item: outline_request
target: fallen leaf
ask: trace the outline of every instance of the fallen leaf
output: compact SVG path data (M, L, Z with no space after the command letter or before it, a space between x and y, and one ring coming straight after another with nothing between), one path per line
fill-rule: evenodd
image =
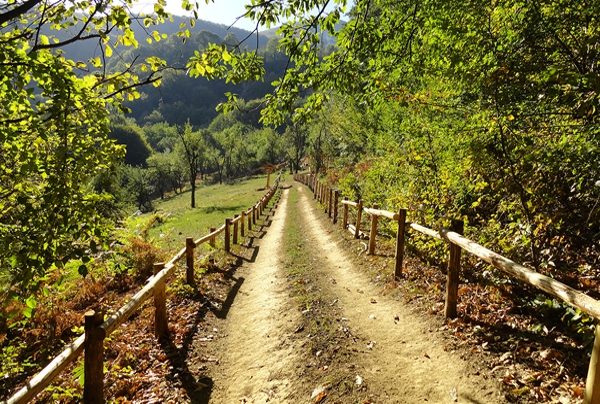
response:
M322 393L318 393L320 394L316 396L318 397L315 397L315 404L317 404L321 402L327 395L328 394L324 392Z
M370 298L370 302L373 304L377 303L376 299L374 298Z
M317 403L324 399L326 396L326 389L324 386L320 385L321 386L316 387L313 392L311 396L311 400L312 398L316 404Z
M585 390L582 387L576 386L572 388L575 395L579 398L583 398Z

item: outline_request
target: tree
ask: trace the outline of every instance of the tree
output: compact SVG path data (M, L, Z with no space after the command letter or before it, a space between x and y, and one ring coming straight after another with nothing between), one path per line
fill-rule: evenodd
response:
M157 152L162 152L173 151L178 138L176 129L174 126L170 126L167 122L163 121L151 124L147 124L142 128L148 141L152 149Z
M160 82L159 72L166 66L158 57L139 61L145 71L141 77L133 73L135 63L112 73L104 68L104 63L118 48L138 45L131 27L134 18L128 8L133 3L102 0L91 2L70 1L16 0L0 4L0 159L0 273L10 273L10 288L2 291L0 301L17 294L26 296L37 290L48 269L54 266L60 268L71 259L83 257L96 250L110 224L99 215L97 206L110 196L95 191L90 184L92 177L100 173L113 171L124 155L124 149L109 138L108 115L109 105L123 111L122 100L136 98L138 85ZM86 42L98 51L89 61L74 61L64 57L61 48L76 42ZM167 15L161 4L155 4L154 15L136 18L147 28L162 21ZM86 275L87 267L82 264L79 271Z
M276 49L288 55L284 76L274 81L273 93L266 97L262 122L282 124L291 116L293 123L304 124L324 108L336 93L351 100L360 116L372 118L371 109L399 127L391 128L376 120L334 126L343 136L347 161L362 170L363 180L383 178L384 156L371 156L387 149L399 163L406 163L415 174L431 174L440 191L446 187L447 202L429 207L430 219L439 220L440 206L455 203L475 221L485 223L484 217L492 218L488 233L531 263L550 262L559 239L569 238L568 244L591 247L600 230L597 181L599 165L598 124L600 70L596 67L600 47L598 15L600 4L572 0L532 2L512 1L495 2L475 1L358 0L353 3L348 22L339 30L337 24L345 10L346 1L302 0L289 3L272 0L257 0L248 5L246 15L262 25L276 24L280 16L294 16L278 29L279 44L269 43L269 58ZM235 76L247 58L215 45L189 62L191 73L217 77ZM447 171L448 150L455 150L466 186L454 182L459 169ZM324 32L337 36L336 51L322 58ZM237 94L229 94L229 103L222 107L226 110L236 109ZM251 78L262 69L259 62L245 77ZM346 128L359 128L366 143ZM413 185L426 180L424 175L413 176ZM383 139L399 142L399 147L383 143ZM384 125L389 132L386 136L378 136Z
M249 151L250 146L245 136L248 131L248 127L240 123L237 123L217 133L212 134L214 152L212 153L216 164L219 177L219 183L222 183L224 175L231 177L237 175L248 167L250 154Z
M146 160L150 155L152 150L146 139L144 132L136 123L129 120L121 119L112 119L110 126L110 136L120 145L124 145L126 149L125 159L125 163L132 166L145 166Z
M159 195L161 199L164 199L165 193L171 190L176 189L177 183L175 176L175 167L176 162L174 160L175 154L170 152L165 152L163 153L155 153L148 158L146 162L147 164L151 181Z
M152 195L154 191L151 180L151 171L143 168L128 166L127 165L123 167L124 173L123 178L124 182L122 185L126 190L129 198L139 211L144 212L148 212L152 210Z
M271 128L266 127L260 130L256 130L251 134L256 144L257 152L256 161L257 159L257 165L272 164L277 164L284 161L283 149L281 135Z
M194 131L188 122L183 129L177 126L177 132L180 140L176 147L175 151L179 154L186 163L189 184L191 189L191 209L196 207L195 195L197 178L201 161L204 157L206 146L202 131Z
M287 127L284 135L286 151L289 163L290 163L290 172L296 173L300 169L301 161L306 155L308 132L305 127L298 124L294 124Z

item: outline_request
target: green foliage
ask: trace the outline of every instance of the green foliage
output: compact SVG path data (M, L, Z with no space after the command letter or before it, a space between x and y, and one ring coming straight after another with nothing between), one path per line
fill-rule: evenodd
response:
M177 131L175 127L171 126L163 120L162 115L155 109L156 117L161 120L150 124L151 120L146 120L147 124L143 128L144 133L149 144L154 151L159 152L166 152L173 151L177 140Z
M167 192L174 190L181 189L183 185L184 168L181 161L175 153L155 153L147 159L148 173L151 184L158 193L161 199L164 199Z
M20 344L17 342L2 347L0 353L0 378L3 379L13 378L24 372L27 368L37 366L33 363L22 359L22 354L28 347L24 344Z
M177 128L179 141L176 147L175 151L186 164L186 172L191 190L191 207L194 208L196 204L195 200L196 180L206 156L206 144L205 139L206 135L206 131L193 131L192 126L187 122L184 128Z
M251 133L256 150L256 162L257 166L261 166L265 164L278 164L284 160L284 146L282 137L274 130L270 128L263 128L255 131Z
M301 162L305 155L306 155L308 143L308 129L304 126L299 124L295 124L287 127L283 135L284 141L284 146L287 159L290 165L290 171L296 172L300 170Z
M213 156L219 178L219 183L222 184L225 177L233 177L238 176L244 172L249 166L250 157L250 152L246 139L246 135L250 128L238 122L230 126L223 130L212 135L213 145Z
M535 312L537 318L543 319L546 324L539 323L532 326L532 331L542 334L548 334L548 326L560 326L572 329L577 333L584 335L584 344L589 345L593 344L595 327L593 318L565 303L554 299L550 299L543 296L537 296L536 299L526 303L526 308Z
M122 186L128 198L128 201L134 204L140 212L147 212L153 209L152 201L152 196L154 192L150 177L151 171L139 167L125 166L122 168L123 172L123 179Z
M53 3L29 1L9 3L0 14L0 94L0 121L2 125L0 136L0 272L10 274L11 293L27 296L38 289L38 282L52 265L60 267L72 259L86 255L88 250L95 251L109 224L98 213L97 208L109 196L95 192L88 184L95 175L111 172L125 151L108 137L108 107L112 105L120 111L124 100L138 97L137 86L146 83L157 83L156 72L162 68L158 62L141 78L131 72L130 68L110 73L101 67L118 47L136 47L138 43L131 28L132 18L128 12L129 2L116 4L109 0L96 2L61 1ZM75 42L86 42L100 53L85 61L73 61L63 56L62 47ZM144 25L150 26L160 22L167 16L161 4L156 4L154 14L144 18ZM0 300L7 299L6 288Z
M110 131L111 138L115 139L117 144L124 145L126 150L124 163L133 166L143 166L146 164L146 160L150 155L152 150L146 139L146 137L143 130L134 122L124 120L124 119L119 122L114 116L111 120Z
M249 5L247 15L269 25L281 16L292 18L279 29L280 39L268 44L265 54L275 58L280 51L289 57L285 76L274 82L275 92L267 97L263 120L282 124L290 111L293 122L302 123L314 117L326 106L326 113L311 130L310 151L314 170L332 167L331 180L340 182L352 195L393 209L408 207L413 220L432 226L444 226L454 217L468 220L467 232L477 239L544 270L555 271L566 251L590 251L600 231L598 204L600 188L596 187L599 157L597 119L599 77L595 67L598 44L597 6L570 0L529 4L509 1L491 5L485 2L464 2L361 0L354 2L347 25L335 32L344 4L336 1L333 12L319 13L326 1L300 1L288 5L262 0ZM233 57L215 48L205 58L216 71ZM337 48L332 54L322 57L322 31L337 35ZM578 256L593 263L597 254ZM310 17L305 10L316 10Z

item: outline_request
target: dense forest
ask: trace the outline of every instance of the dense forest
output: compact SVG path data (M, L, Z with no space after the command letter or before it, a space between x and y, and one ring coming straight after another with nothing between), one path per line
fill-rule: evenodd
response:
M458 218L466 222L465 233L474 240L549 275L598 296L598 238L600 234L599 99L600 3L583 1L477 1L357 0L353 3L304 0L289 2L258 0L248 7L247 16L268 29L280 25L276 35L263 36L223 27L192 28L195 23L183 19L164 25L170 18L158 1L151 16L134 16L111 0L93 2L21 0L0 4L0 122L0 299L5 307L0 324L32 317L36 300L72 261L83 276L90 271L86 256L107 250L122 219L135 211L152 211L154 200L195 187L201 182L219 182L258 172L264 164L286 163L294 172L309 155L310 169L349 196L394 211L403 206L409 209L409 220L439 228ZM412 243L429 252L439 263L447 258L438 244L413 236ZM507 282L501 275L486 267L478 276L491 283ZM194 5L184 0L183 7L194 10Z

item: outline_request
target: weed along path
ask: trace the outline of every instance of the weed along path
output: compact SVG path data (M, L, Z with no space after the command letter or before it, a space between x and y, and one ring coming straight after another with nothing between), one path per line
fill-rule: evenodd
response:
M219 337L210 348L211 354L220 355L220 364L211 368L212 388L209 403L375 403L505 403L494 381L484 377L477 364L464 359L459 352L446 351L440 334L429 329L427 322L396 299L383 295L345 252L322 215L316 209L312 197L302 185L284 186L278 208L269 218L263 237L258 241L258 252L253 262L244 263L235 276L243 281L227 316L218 326Z

